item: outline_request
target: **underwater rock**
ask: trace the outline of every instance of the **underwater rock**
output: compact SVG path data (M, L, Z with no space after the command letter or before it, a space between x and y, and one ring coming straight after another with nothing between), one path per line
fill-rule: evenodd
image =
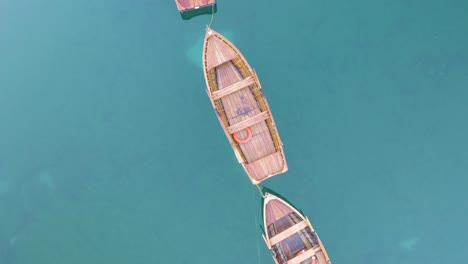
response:
M399 242L400 249L401 248L405 250L409 250L408 251L413 249L418 243L420 239L421 238L415 237L407 239L406 239Z
M49 191L55 191L55 183L54 179L49 171L48 170L43 172L39 175L39 182L45 186L46 186Z
M18 263L18 249L16 248L14 243L13 243L8 239L7 239L0 237L0 263L5 264L14 264Z
M0 178L0 196L4 195L5 194L9 191L10 187L9 189L9 184L4 180Z

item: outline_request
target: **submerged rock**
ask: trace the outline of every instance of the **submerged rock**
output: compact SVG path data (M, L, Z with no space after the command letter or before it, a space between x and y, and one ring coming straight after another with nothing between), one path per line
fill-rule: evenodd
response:
M407 239L406 239L399 242L400 249L401 248L405 250L412 250L418 243L420 239L421 238L415 237Z

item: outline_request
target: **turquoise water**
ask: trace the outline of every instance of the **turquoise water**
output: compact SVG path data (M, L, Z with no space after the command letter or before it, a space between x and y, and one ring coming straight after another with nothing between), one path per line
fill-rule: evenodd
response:
M208 15L182 21L173 1L115 1L1 0L0 9L0 264L101 263L274 263L260 235L260 197L237 162L221 129L206 95L201 65L201 47ZM333 263L385 264L464 263L466 258L468 210L466 191L468 184L468 36L466 12L467 1L304 1L292 0L287 3L268 1L219 1L213 28L233 41L257 71L272 110L283 141L290 170L265 182L266 186L286 197L309 216L325 245Z

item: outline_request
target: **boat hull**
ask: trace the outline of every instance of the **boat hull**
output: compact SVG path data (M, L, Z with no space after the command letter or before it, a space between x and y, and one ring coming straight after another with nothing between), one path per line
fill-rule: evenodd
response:
M286 172L288 169L281 140L278 132L268 103L261 90L261 86L256 73L250 66L238 49L228 40L223 36L209 28L206 33L203 51L203 64L208 96L215 110L218 119L233 149L238 162L242 165L253 184L257 184L270 177Z
M211 6L216 4L216 0L175 0L177 8L178 8L179 12L183 12L195 10L206 7Z
M331 264L329 257L318 235L314 229L308 218L283 199L266 191L263 200L263 212L264 232L263 237L268 247L272 253L275 264Z

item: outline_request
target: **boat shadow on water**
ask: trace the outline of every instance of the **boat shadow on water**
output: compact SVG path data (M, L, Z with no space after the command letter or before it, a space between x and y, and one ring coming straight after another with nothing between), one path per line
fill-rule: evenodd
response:
M211 16L212 12L214 15L217 11L217 6L216 2L213 6L211 5L200 8L187 11L180 12L180 14L183 20L189 20L197 16L210 14Z

